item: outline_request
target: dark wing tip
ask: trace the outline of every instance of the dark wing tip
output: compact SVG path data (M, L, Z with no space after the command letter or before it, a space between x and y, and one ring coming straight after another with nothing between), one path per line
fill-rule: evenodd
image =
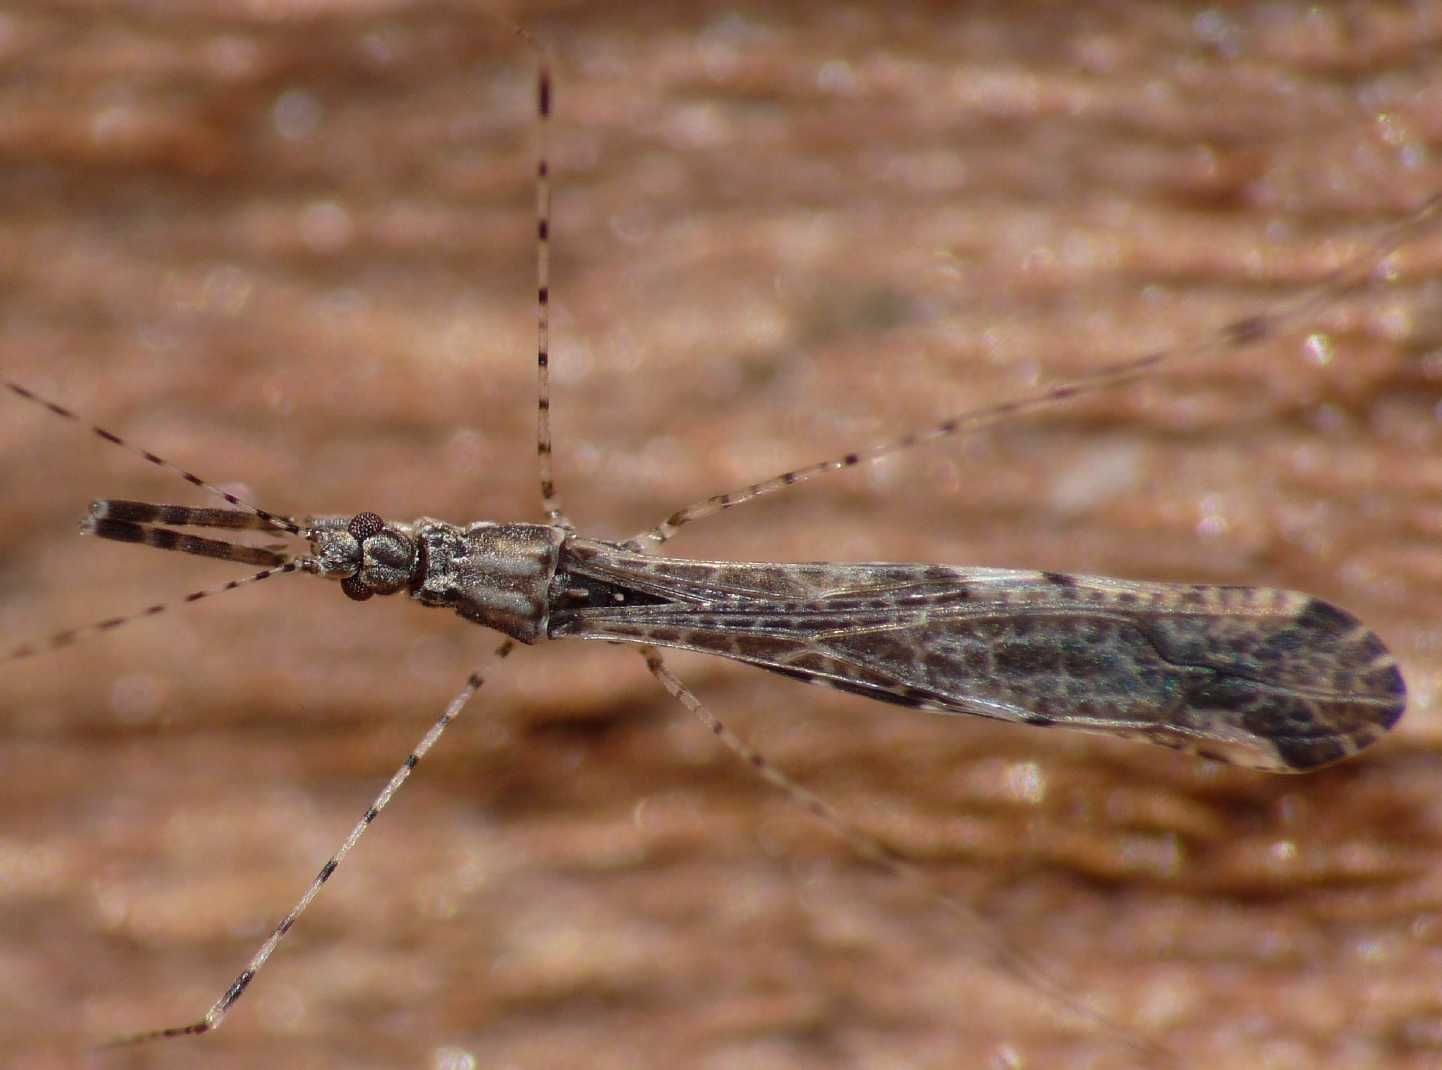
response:
M1309 771L1346 759L1375 743L1398 722L1405 710L1407 690L1402 672L1382 640L1350 613L1317 598L1309 598L1290 626L1299 641L1296 657L1297 691L1264 710L1255 708L1243 718L1248 727L1273 743L1286 771Z

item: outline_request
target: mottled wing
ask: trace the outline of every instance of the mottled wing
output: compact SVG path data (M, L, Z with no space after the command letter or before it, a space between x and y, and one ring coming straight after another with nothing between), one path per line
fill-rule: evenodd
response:
M604 543L574 538L564 550L558 581L566 592L554 602L548 635L654 644L715 654L884 701L948 713L965 713L1034 725L1057 725L1140 739L1259 769L1291 772L1312 769L1347 757L1378 739L1402 715L1405 684L1392 656L1373 633L1344 611L1305 594L1268 589L1150 584L1036 572L915 565L726 563L647 557Z

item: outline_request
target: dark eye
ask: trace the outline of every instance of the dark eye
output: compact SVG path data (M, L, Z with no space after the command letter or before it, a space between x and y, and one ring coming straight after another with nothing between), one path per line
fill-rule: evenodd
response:
M360 542L380 533L386 527L384 519L374 512L363 512L354 516L347 524L347 532Z

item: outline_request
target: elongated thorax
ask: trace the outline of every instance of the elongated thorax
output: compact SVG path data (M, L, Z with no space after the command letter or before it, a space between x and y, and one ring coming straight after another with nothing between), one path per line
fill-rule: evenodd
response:
M309 518L307 535L312 547L313 572L340 581L344 592L356 601L404 590L424 605L453 608L459 616L529 644L547 637L552 583L567 532L558 526L480 521L463 527L427 517L411 522L388 522L372 512L349 517Z

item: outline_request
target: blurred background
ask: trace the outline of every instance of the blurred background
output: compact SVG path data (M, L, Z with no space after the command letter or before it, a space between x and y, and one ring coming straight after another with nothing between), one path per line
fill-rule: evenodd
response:
M559 488L585 534L624 538L684 503L1152 348L1197 343L1230 320L1295 298L1442 187L1442 7L1434 3L580 4L275 3L83 3L0 12L0 369L98 422L278 512L534 520L534 56L489 10L521 22L555 51L554 410ZM330 1067L1122 1067L1149 1061L1054 998L1014 981L945 909L861 861L717 746L623 648L557 643L490 664L494 635L396 599L349 604L333 586L288 576L3 669L0 693L0 1040L11 1066L58 1068L114 1034L193 1020L220 994L474 666L488 684L213 1037L86 1058L95 1066ZM1442 1059L1437 693L1442 591L1442 229L1418 232L1370 286L1248 352L1173 363L1142 384L809 485L687 530L671 549L692 557L927 561L1306 589L1355 611L1397 650L1412 689L1413 708L1393 737L1354 762L1305 778L1246 773L1148 747L905 711L697 657L671 663L740 734L854 819L923 860L931 876L1102 1016L1210 1067L1423 1067ZM234 567L77 537L88 500L105 496L207 504L179 480L14 397L0 400L0 630L9 645L227 581Z

